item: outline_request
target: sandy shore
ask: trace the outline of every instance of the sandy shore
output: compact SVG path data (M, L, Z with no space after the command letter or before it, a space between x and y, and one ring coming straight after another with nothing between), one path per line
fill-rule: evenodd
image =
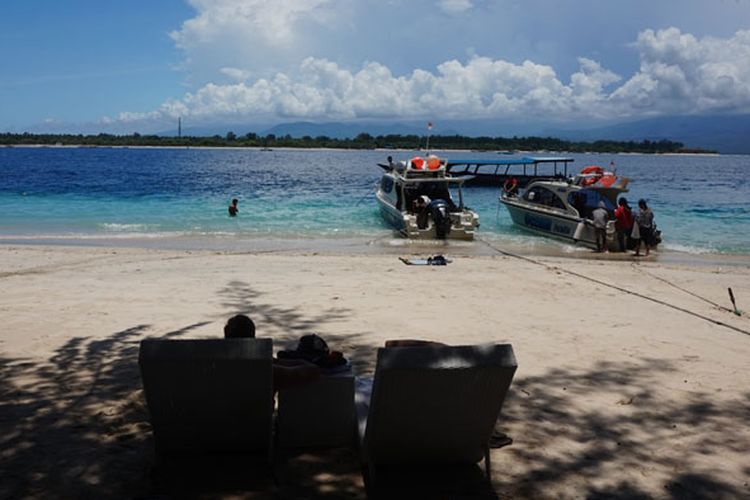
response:
M405 266L393 255L251 254L116 248L0 245L1 323L0 496L124 497L151 494L152 441L137 368L138 341L147 336L219 337L226 318L241 311L255 318L259 336L274 337L276 350L286 348L302 334L315 331L352 359L358 374L372 373L376 348L389 338L426 338L454 344L512 343L520 366L497 426L513 438L513 445L492 451L493 483L483 493L503 498L569 498L618 496L736 498L750 496L750 370L750 317L732 315L726 287L732 287L740 308L750 309L750 264L695 266L647 261L544 258L524 259L500 255L457 256L448 267ZM294 456L283 467L280 483L258 493L294 496L322 493L364 497L365 492L354 453L340 452L326 457Z

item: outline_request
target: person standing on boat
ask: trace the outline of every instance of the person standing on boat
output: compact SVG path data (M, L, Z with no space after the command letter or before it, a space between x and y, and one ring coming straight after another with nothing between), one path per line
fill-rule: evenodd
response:
M596 241L596 252L603 252L607 251L606 232L606 226L609 215L606 208L606 205L604 201L600 201L597 208L593 210L592 215Z
M650 248L653 244L654 215L644 199L640 199L638 203L639 211L635 218L635 222L638 226L640 236L640 240L637 245L635 255L640 256L640 243L643 242L645 249L645 256L649 255Z
M236 216L239 210L238 209L238 199L234 198L235 199L232 199L231 203L228 208L228 213L230 217L232 217Z
M625 253L627 246L634 222L633 215L626 198L621 197L618 202L618 207L614 212L616 232L620 251Z

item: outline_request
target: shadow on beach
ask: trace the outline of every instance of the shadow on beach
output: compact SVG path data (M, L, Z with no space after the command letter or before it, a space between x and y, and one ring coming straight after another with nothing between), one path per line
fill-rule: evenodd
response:
M663 375L677 371L673 361L660 359L639 359L628 363L597 362L590 370L552 369L540 376L517 377L504 406L501 424L515 439L500 462L510 466L506 471L496 469L496 491L513 497L538 498L569 496L592 498L738 498L750 494L747 472L750 462L740 466L745 470L727 480L724 469L730 467L728 453L747 461L746 449L750 449L750 435L742 430L750 411L750 391L734 397L695 391L673 390L679 400L666 398L657 389L663 382ZM591 403L603 395L608 398L609 409Z
M727 453L746 456L750 437L744 429L750 410L750 392L735 396L696 391L682 392L679 399L664 399L654 389L663 375L677 370L669 360L642 359L627 363L599 362L589 369L555 368L537 376L523 376L523 356L519 356L519 374L513 382L498 428L513 437L513 445L492 452L493 484L488 484L480 468L403 467L378 471L377 483L365 485L355 450L278 451L273 469L238 459L205 457L189 463L155 464L152 436L138 370L139 340L155 333L152 325L138 324L98 339L72 337L47 360L0 357L0 498L66 497L71 498L214 497L227 495L261 497L393 497L552 498L556 497L601 498L736 498L749 495L748 476L750 465L744 464L744 476L728 481L720 459ZM356 373L373 373L376 346L367 341L367 331L344 336L325 335L326 326L352 314L347 309L333 308L316 317L304 317L293 309L263 303L263 296L246 283L230 282L219 293L227 314L248 313L262 325L273 324L290 333L274 339L289 343L313 328L353 360ZM212 317L170 331L162 337L188 337L193 329L220 319ZM605 394L615 408L603 408L593 400ZM714 468L701 465L714 459Z

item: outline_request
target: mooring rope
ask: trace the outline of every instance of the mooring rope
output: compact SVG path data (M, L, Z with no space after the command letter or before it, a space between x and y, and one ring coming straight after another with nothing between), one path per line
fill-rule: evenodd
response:
M354 206L356 207L360 205L362 201L364 201L366 198L375 194L374 192L368 192L360 198L356 203ZM376 190L379 183L377 182L376 182L370 187L374 190Z
M691 291L681 287L671 282L666 279L649 272L633 264L632 267L638 271L675 288L694 297L704 301L718 308L728 312L735 312L729 308L716 303Z
M543 267L547 269L561 272L631 295L668 307L693 316L716 325L724 327L746 335L750 336L750 331L748 331L690 310L638 292L633 291L617 285L605 282L595 278L573 271L555 266L550 265L535 259L510 252L497 247L483 239L478 239L493 250L503 255L521 260Z

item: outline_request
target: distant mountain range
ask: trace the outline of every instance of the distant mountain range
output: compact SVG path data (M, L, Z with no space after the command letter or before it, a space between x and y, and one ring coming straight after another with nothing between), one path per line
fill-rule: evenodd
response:
M583 130L550 130L547 135L570 140L591 141L599 139L608 139L626 141L659 140L664 139L681 142L688 148L697 148L717 151L726 154L750 154L750 115L722 116L687 116L654 118Z
M750 154L750 115L716 115L712 116L677 116L652 118L616 124L608 124L586 127L577 127L566 124L551 125L527 122L518 122L495 120L447 120L436 123L431 133L435 135L453 135L502 137L529 136L554 137L574 141L614 140L621 141L666 140L682 142L686 148L696 148L712 150L727 154ZM361 133L367 133L373 136L393 134L426 136L427 132L426 121L413 122L327 122L323 123L295 122L266 126L236 124L197 128L187 128L183 130L183 135L225 135L229 130L240 136L252 131L261 136L272 134L277 136L310 137L354 138ZM174 135L173 131L159 135Z

